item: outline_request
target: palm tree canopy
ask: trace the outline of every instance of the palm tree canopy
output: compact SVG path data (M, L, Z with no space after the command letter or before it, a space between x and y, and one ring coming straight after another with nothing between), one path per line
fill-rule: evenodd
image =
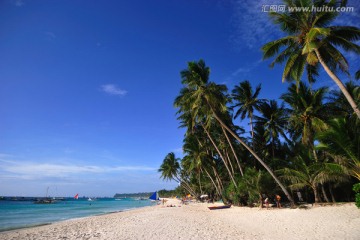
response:
M336 159L349 168L353 176L360 180L360 127L358 123L349 119L343 118L334 119L328 122L329 127L326 131L318 133L316 137L320 142L317 147L320 150L324 150L332 155Z
M179 159L174 156L176 155L172 152L170 153L168 153L164 159L163 162L158 170L161 174L161 178L165 180L174 180L179 181L178 177L180 169Z
M323 59L333 72L340 70L347 73L349 68L347 60L337 48L347 51L351 51L360 55L360 46L354 43L360 39L360 28L349 26L329 26L330 23L335 20L339 13L335 11L323 11L319 12L313 11L288 11L283 13L277 12L271 12L270 16L273 20L288 36L282 38L268 43L262 47L263 53L263 58L265 59L276 56L270 66L272 67L276 64L280 64L286 62L282 78L283 81L290 81L294 80L299 82L306 68L309 82L314 82L318 72L319 59L313 50L318 50ZM284 0L285 4L290 7L307 7L311 9L313 6L319 8L325 6L334 8L345 6L347 1L343 0L324 1L310 0Z
M343 116L347 118L349 118L353 116L356 117L353 110L345 97L341 92L337 90L332 90L334 91L330 91L331 95L329 98L331 102L330 105L333 115L339 117L339 116ZM360 105L360 86L356 84L352 81L345 83L345 86L347 90L357 104Z
M262 104L260 108L261 116L255 116L255 123L258 124L263 125L265 129L265 136L268 142L269 140L273 141L275 140L280 136L281 136L287 139L286 134L286 127L288 123L288 112L283 103L279 106L278 102L274 100L271 100L267 103Z
M180 91L179 95L174 102L174 106L178 108L178 114L180 114L180 120L185 113L187 121L187 127L191 129L198 123L200 122L208 126L211 121L213 111L220 115L227 115L228 112L227 103L231 100L227 94L227 87L222 84L217 84L209 81L210 68L205 65L205 63L202 59L197 62L189 62L187 69L181 71L182 82L184 86Z
M258 96L260 92L261 88L261 84L260 84L256 87L255 92L253 90L251 85L249 81L246 81L248 80L242 82L232 90L232 98L235 102L231 109L238 108L234 116L235 120L239 115L242 120L246 117L252 118L255 110L259 110L261 104L263 103L267 100L263 99L259 99Z
M327 118L327 105L323 103L324 98L328 88L323 87L316 90L313 90L301 81L298 87L294 84L290 85L287 92L280 97L290 106L290 110L289 127L293 131L289 133L295 136L300 135L303 143L309 146L313 146L315 132L324 129L326 125L325 121Z

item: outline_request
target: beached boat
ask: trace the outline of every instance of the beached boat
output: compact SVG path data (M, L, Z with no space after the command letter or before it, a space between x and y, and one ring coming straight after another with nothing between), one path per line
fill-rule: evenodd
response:
M211 210L215 210L222 209L230 208L232 206L230 205L224 205L222 206L215 206L207 207Z

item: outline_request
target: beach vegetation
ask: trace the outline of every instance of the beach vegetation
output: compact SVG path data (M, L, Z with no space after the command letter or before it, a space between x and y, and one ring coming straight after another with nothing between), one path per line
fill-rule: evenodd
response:
M276 64L285 64L281 81L290 82L287 92L279 93L278 99L266 99L261 97L262 92L260 83L254 89L250 80L240 80L231 90L224 84L219 84L210 80L210 69L203 60L188 62L187 67L180 72L182 87L174 102L180 127L185 129L182 158L176 158L172 152L166 156L159 170L163 180L176 180L185 191L198 198L203 194L208 194L212 200L221 200L237 205L251 205L262 202L265 196L272 199L280 193L291 206L297 201L316 202L354 201L354 195L350 187L360 181L360 86L350 78L350 64L342 53L350 52L360 55L360 46L356 45L360 37L360 29L349 26L330 26L339 13L333 12L271 12L270 17L286 35L282 38L265 44L262 48L264 59L275 57L270 67ZM343 6L346 1L316 1L288 0L285 4L294 5L324 4L328 6ZM322 71L321 67L340 89L332 90L333 86L324 84L315 84L316 79ZM340 81L339 76L345 76L346 82ZM359 79L359 70L353 75ZM302 78L306 71L306 82Z
M358 183L353 186L353 191L356 193L355 198L355 203L358 208L360 208L360 183Z

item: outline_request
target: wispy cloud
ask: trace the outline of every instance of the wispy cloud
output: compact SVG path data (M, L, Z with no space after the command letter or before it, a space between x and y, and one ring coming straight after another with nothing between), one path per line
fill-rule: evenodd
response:
M261 63L262 63L262 60L261 59L257 61L246 65L247 66L242 66L236 70L231 74L232 77L236 77L240 74L245 74L250 72L255 68Z
M113 84L104 84L106 85L102 85L101 88L102 91L110 95L114 95L123 96L127 94L127 91L124 90L120 88Z
M23 0L13 0L12 2L15 6L20 7L21 7L25 4Z
M358 0L349 0L347 4L348 7L353 7L353 11L343 12L340 14L338 16L335 20L331 25L338 26L359 26L360 19L358 3Z
M27 179L36 179L48 177L57 178L69 177L74 175L85 174L99 174L115 172L134 171L134 172L141 171L155 171L156 168L145 166L109 166L87 165L66 164L48 163L24 162L15 161L11 160L6 160L0 159L0 167L3 173L2 175L14 178Z
M43 33L45 34L45 35L48 40L52 40L56 39L56 37L55 33L48 31Z
M269 0L249 1L243 1L238 0L233 2L233 6L234 12L233 11L232 21L234 29L231 39L238 48L246 47L251 49L263 44L274 39L277 39L281 34L280 30L275 26L275 28L273 24L269 17L268 12L262 12L262 7L265 5L281 4L281 0L271 0L271 3Z
M179 148L173 149L172 152L177 153L178 153L182 154L183 152L183 148L181 147Z

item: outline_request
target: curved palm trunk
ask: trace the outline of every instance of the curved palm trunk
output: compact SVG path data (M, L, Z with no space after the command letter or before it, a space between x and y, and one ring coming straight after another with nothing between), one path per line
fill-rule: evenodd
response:
M315 204L319 203L319 196L318 191L316 187L317 186L312 186L313 191L314 195Z
M324 185L325 184L321 184L321 188L323 196L325 200L325 201L329 203L330 201L325 190Z
M224 150L227 158L227 162L228 161L233 175L235 175L235 172L232 164L231 161L229 154L227 150Z
M228 142L230 146L234 156L237 162L241 175L242 176L244 175L243 172L242 168L240 164L240 162L235 151L229 138L223 126L221 126L221 127Z
M201 168L200 171L198 174L198 179L200 191L200 194L203 195L202 187L201 182L201 176L200 178L201 174L200 175L201 171Z
M335 197L333 193L331 184L329 184L329 191L331 196L332 202L334 202L335 204L336 200Z
M193 189L192 190L191 186L184 181L182 180L177 176L175 176L175 180L179 183L182 184L185 189L191 193L191 195L197 196L197 195Z
M210 179L212 183L216 190L216 191L221 198L222 196L221 191L219 189L217 185L209 173L206 169L204 169L206 173Z
M246 148L260 163L269 173L280 187L290 202L292 206L294 205L294 201L291 196L287 190L267 164L251 149L248 145L244 142L228 127L225 124L217 115L211 106L212 111L215 118L228 132Z
M237 185L235 180L226 162L226 160L216 145L212 138L210 134L203 125L203 128L205 131L208 137L212 143L219 155L223 161L226 168L230 176L230 177L234 184L237 189Z
M317 56L319 61L323 67L324 69L330 77L338 86L346 98L356 114L359 119L360 119L360 111L357 105L352 97L344 85L341 81L331 70L324 61L318 49L315 49L315 52Z
M220 177L215 167L212 167L213 170L217 181L219 185L219 189L221 193L224 188Z
M254 136L253 123L252 116L250 116L250 129L251 127L250 131L251 129L252 143L254 139Z

